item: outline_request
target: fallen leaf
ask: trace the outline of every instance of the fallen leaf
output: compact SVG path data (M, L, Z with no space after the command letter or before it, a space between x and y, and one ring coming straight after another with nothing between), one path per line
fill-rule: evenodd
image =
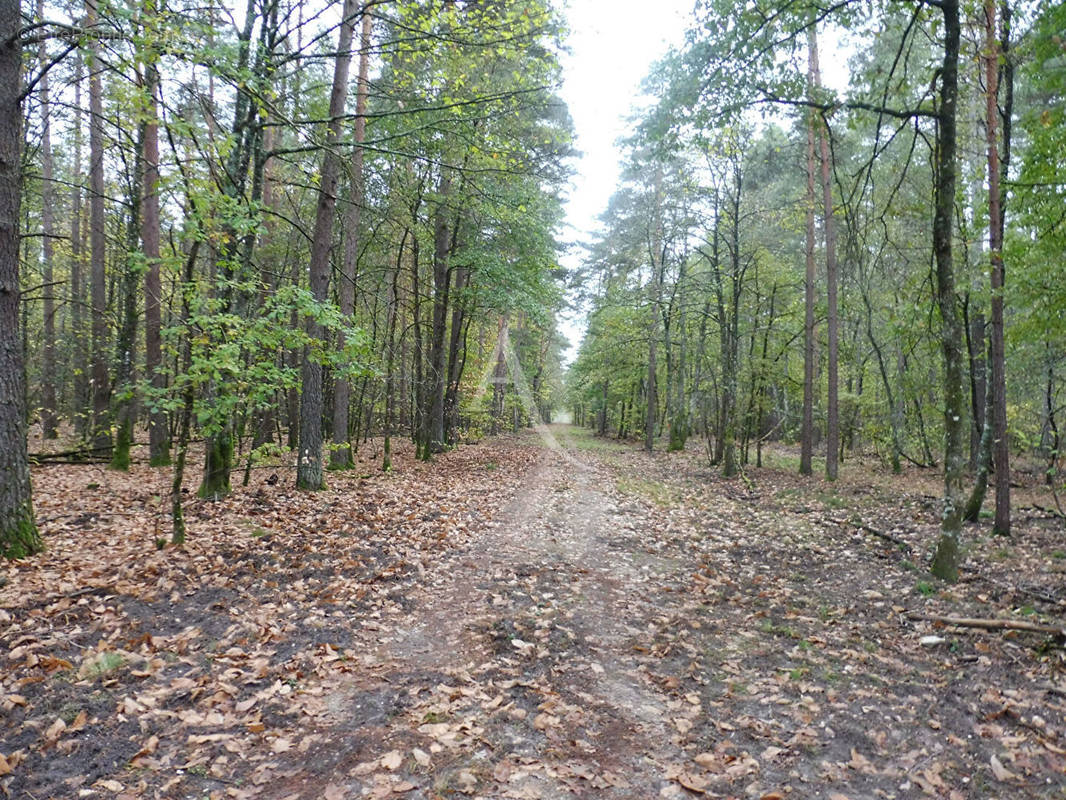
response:
M57 741L67 727L66 723L61 718L57 718L49 727L44 734L46 741L51 742Z
M535 717L533 721L534 728L542 731L550 727L558 725L560 721L559 718L545 712L542 712Z
M682 787L691 792L699 794L703 794L708 784L706 780L699 776L688 772L683 771L674 778Z
M999 781L1003 782L1016 779L1016 775L1006 768L995 754L991 755L990 762L994 776Z
M711 769L719 765L720 760L718 756L713 753L707 752L696 755L693 760L696 764L707 769Z
M381 765L390 771L394 771L401 766L403 759L402 755L399 750L393 750L381 757L380 761Z
M278 737L272 742L271 747L272 752L276 754L280 754L292 749L293 745L292 740L282 737Z
M142 757L154 754L158 746L159 740L158 736L152 734L138 752L131 758L131 762L132 762Z
M505 783L510 780L512 772L511 766L506 761L502 761L495 766L493 772L493 779L501 783Z
M457 778L457 781L460 791L466 794L472 794L477 784L477 778L468 770L461 770Z
M431 765L432 761L430 754L419 748L414 748L412 751L412 756L417 764L423 767L428 767Z
M82 730L87 723L88 719L87 713L83 708L76 716L67 729L68 732L76 732Z
M851 760L848 762L848 766L857 771L868 775L877 774L877 770L869 760L854 748L851 748Z

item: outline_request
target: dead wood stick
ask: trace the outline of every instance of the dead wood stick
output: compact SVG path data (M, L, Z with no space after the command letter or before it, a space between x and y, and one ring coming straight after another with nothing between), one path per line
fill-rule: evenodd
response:
M32 453L27 455L31 461L52 461L69 458L74 459L80 458L85 460L105 457L97 454L109 454L112 448L109 444L104 446L88 446L70 450L64 451L45 453Z
M990 630L1012 630L1027 631L1046 634L1066 640L1066 626L1053 626L1019 620L968 618L925 614L914 612L910 612L905 616L911 620L936 622L949 625Z
M1059 519L1066 519L1066 516L1061 511L1034 503L1028 507L1034 509L1043 513ZM1019 510L1025 510L1024 508Z
M858 522L851 520L839 520L827 517L827 521L831 522L841 527L851 526L889 542L894 544L908 551L912 550L911 545L906 541L890 533L885 532L872 527L864 523Z

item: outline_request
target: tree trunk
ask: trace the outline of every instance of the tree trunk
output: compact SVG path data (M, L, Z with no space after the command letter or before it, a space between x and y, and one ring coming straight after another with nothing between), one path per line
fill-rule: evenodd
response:
M722 444L722 476L727 477L735 476L739 470L736 455L736 419L739 343L739 309L741 285L740 218L742 183L742 168L738 156L733 165L733 195L731 199L731 225L730 264L731 296L729 300L729 311L723 315L727 322L722 323L722 424L721 428Z
M446 354L445 343L449 302L451 274L448 266L450 238L446 217L446 205L450 192L451 180L444 167L438 190L440 197L438 208L435 213L434 234L433 277L434 291L432 311L433 315L427 379L427 395L424 399L425 404L421 448L421 458L427 459L444 449L444 399L446 376Z
M91 386L93 411L91 429L92 445L97 448L109 448L111 444L109 409L110 402L107 349L106 288L106 240L104 199L105 195L103 158L104 152L101 72L103 68L99 55L99 42L90 38L89 50L90 54L89 74L90 94L90 252L92 325L91 330ZM86 0L86 26L90 28L97 24L96 0Z
M154 393L149 409L149 457L151 466L167 465L170 461L167 416L160 403L161 396L166 387L166 379L162 369L162 294L160 256L160 213L158 189L159 180L158 104L157 97L158 73L153 59L145 69L145 87L147 102L147 119L144 131L143 152L143 189L141 231L142 247L147 263L145 278L145 369Z
M76 434L82 442L89 438L89 387L86 369L88 358L83 318L85 303L83 283L84 271L82 225L82 115L81 102L82 62L80 52L76 52L74 65L73 150L70 233L71 237L70 254L70 295L73 369L73 393L71 409Z
M409 232L405 230L400 242L396 263L391 276L387 313L385 404L383 424L383 448L382 471L389 472L392 468L392 453L391 438L394 418L395 398L395 335L400 308L399 295L399 278L401 270L405 245Z
M186 535L186 527L184 519L182 489L190 435L191 421L195 397L193 383L187 381L182 393L182 401L177 442L177 456L174 463L171 487L172 544L183 545ZM192 285L195 264L201 240L194 240L185 262L183 277L184 284L181 294L181 326L183 330L188 330L191 313L189 294ZM192 351L190 336L185 336L181 346L180 367L183 372L188 372L191 366Z
M18 36L21 20L18 0L0 0L0 557L22 558L40 551L43 547L34 519L26 441L24 393L25 377L19 327L19 271L22 121L21 91L22 49Z
M137 146L128 183L130 187L125 266L120 285L119 305L123 309L116 339L115 364L115 383L116 391L114 415L116 424L115 446L112 451L111 468L125 471L129 469L135 413L134 365L133 354L138 319L136 289L140 270L135 254L140 233L141 200L143 180L142 168L143 141L145 125L140 125Z
M270 32L276 29L276 4L269 7L270 19L264 19L260 29L260 45L255 63L249 66L252 37L258 17L256 0L247 0L244 27L238 37L237 73L247 70L256 77L258 86L238 88L234 104L232 130L233 141L223 172L223 186L226 197L236 205L244 204L248 175L253 159L253 152L261 148L261 125L257 107L253 100L253 92L264 88L260 82L264 71ZM256 229L251 227L242 239L234 222L225 220L221 242L212 259L216 275L221 278L218 306L222 314L247 314L247 292L238 288L249 281L248 267ZM212 428L205 437L205 457L203 477L198 493L201 497L218 498L231 492L230 477L234 454L235 420L231 416L221 420L212 420ZM215 402L215 394L230 390L226 385L218 386L212 380L206 389L204 406L209 407ZM260 188L253 183L252 195L248 200L252 206L258 203ZM256 162L257 177L262 161L259 157Z
M492 418L491 422L490 435L495 436L499 433L504 407L504 401L507 378L506 359L503 344L507 335L508 317L504 315L499 318L498 323L496 354L496 361L493 372Z
M649 266L651 270L648 335L648 350L646 406L644 441L644 451L652 452L656 435L656 427L658 396L657 354L661 314L662 292L664 276L664 234L662 216L662 168L656 165L654 181L653 217L649 234Z
M993 441L992 409L993 397L991 391L984 394L985 406L982 410L985 421L979 442L976 458L975 482L963 513L964 520L970 522L977 522L987 493L988 478L992 455Z
M51 109L49 99L49 76L45 71L38 84L42 124L41 143L42 247L42 277L44 286L43 303L43 336L41 386L41 418L42 434L45 439L57 439L57 419L55 346L54 257L53 238L55 234L54 209L53 155L51 145ZM46 42L42 40L39 47L39 63L42 70L46 69L48 62ZM43 20L45 11L43 0L38 0L38 17Z
M956 123L960 26L958 0L943 0L940 5L944 22L944 51L940 77L940 103L937 114L938 128L935 153L933 244L936 266L936 299L941 318L941 343L943 363L944 441L944 496L940 537L932 564L932 574L949 581L957 581L962 514L961 500L962 488L964 427L963 422L964 395L962 333L957 304L952 246L956 174Z
M988 390L987 379L987 349L985 345L986 320L982 313L977 313L970 317L967 303L964 307L964 326L969 364L972 425L971 423L970 462L971 469L977 470L979 466L979 452L985 426L987 421L985 413L986 402L985 397Z
M317 303L327 302L330 271L329 254L340 173L340 160L336 150L341 134L341 120L344 110L353 35L353 21L359 6L357 0L345 0L330 100L327 142L320 175L319 194L310 257L310 290ZM297 469L297 487L316 491L323 487L322 460L322 413L323 409L322 364L307 346L304 353L302 369L299 454ZM306 322L306 332L312 340L321 340L323 336L322 326L310 317Z
M468 330L468 320L466 312L466 298L461 294L466 287L469 279L469 269L458 267L455 271L455 282L451 293L454 298L449 335L447 359L447 373L444 404L444 441L449 444L456 443L459 420L459 389L464 363L461 353L465 352L464 330Z
M827 365L826 474L828 481L836 480L838 472L840 436L838 390L839 343L837 290L838 286L838 271L836 247L836 234L833 207L830 154L828 144L828 127L824 119L818 128L820 170L823 196L823 227L826 267L828 354ZM812 27L810 42L811 53L810 58L814 86L820 89L817 36Z
M362 21L354 129L354 147L351 164L351 176L349 204L345 218L345 235L342 268L339 278L338 295L341 314L347 322L353 321L362 206L365 193L364 163L365 117L369 87L369 57L372 29L372 16L364 11ZM353 466L352 450L349 440L349 421L350 383L346 376L338 376L334 383L332 419L332 448L330 460L330 469L347 469ZM346 341L343 331L338 334L337 348L343 350Z
M1004 323L1004 298L1005 270L1003 250L1006 193L1001 190L1001 171L998 135L999 66L1001 50L996 34L996 0L985 0L986 125L989 190L989 234L991 298L990 341L990 391L992 399L993 457L995 473L995 516L993 526L993 534L1009 536L1011 531L1010 465L1006 405ZM1009 30L1009 5L1004 3L1004 51ZM1005 138L1009 136L1009 123L1004 127L1005 149L1009 153Z
M801 475L813 475L813 437L814 374L816 357L815 334L815 183L815 111L808 110L806 162L807 172L806 195L806 216L805 272L804 295L805 300L803 405L801 429L801 450L800 471ZM808 93L813 95L813 90L816 83L816 36L813 27L808 34Z

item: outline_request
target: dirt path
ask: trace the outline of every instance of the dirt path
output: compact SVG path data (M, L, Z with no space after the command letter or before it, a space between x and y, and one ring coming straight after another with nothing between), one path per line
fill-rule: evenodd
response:
M803 517L768 508L740 483L701 485L713 502L679 500L688 479L667 456L596 444L569 428L548 430L542 454L503 513L466 547L426 570L409 595L405 615L377 641L371 668L383 670L392 704L358 764L330 766L335 796L529 798L678 798L699 795L735 798L907 798L1066 797L1061 758L1062 702L1041 705L1040 677L1017 661L1004 671L984 642L952 643L952 653L923 650L916 635L899 638L899 607L888 600L913 591L906 569L886 569L885 556L845 533L835 538ZM1005 714L1030 726L1030 739L997 722ZM343 692L332 701L339 710L352 707Z
M349 798L679 798L697 796L767 800L1066 798L1066 662L1061 649L1030 635L937 629L905 620L906 610L1000 617L1031 597L979 578L981 564L967 563L968 584L935 587L916 564L935 529L935 510L869 472L829 486L773 467L730 482L717 478L699 452L649 454L564 426L460 448L425 466L403 451L395 474L375 475L372 452L359 472L331 476L329 491L311 494L263 481L222 502L198 506L187 548L155 551L149 525L107 515L115 505L151 520L155 472L93 475L104 487L70 520L68 487L84 486L85 474L74 470L37 475L39 506L51 516L48 553L35 562L9 565L0 585L0 643L9 653L0 666L0 790L13 797L193 800L345 800ZM1025 532L1027 579L1057 576L1058 531L1030 526ZM860 514L907 545L903 548L838 522L847 514ZM1045 588L1044 619L1063 614Z
M408 611L393 630L378 639L372 666L387 670L395 715L381 721L382 756L396 750L403 758L398 769L382 768L396 761L360 762L350 782L332 781L345 794L366 788L381 795L413 785L411 797L432 797L457 792L484 797L555 798L571 795L628 798L684 796L667 765L686 760L672 716L684 723L701 711L698 696L679 702L662 691L644 664L643 626L670 611L660 591L676 564L642 533L654 526L636 504L622 508L611 478L595 459L566 447L547 447L503 513L472 544L431 567L409 597ZM347 689L326 699L341 718L347 705L368 696L365 686L353 694Z

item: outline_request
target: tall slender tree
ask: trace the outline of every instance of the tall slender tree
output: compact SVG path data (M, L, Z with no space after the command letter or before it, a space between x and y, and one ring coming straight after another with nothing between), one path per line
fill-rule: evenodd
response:
M823 236L825 253L827 314L826 329L828 342L827 365L826 444L826 478L832 481L838 477L838 467L840 443L839 399L839 326L838 303L838 268L830 153L828 143L829 129L826 121L823 117L819 120L818 129L820 172L823 196ZM810 43L811 51L810 59L814 86L816 90L821 88L817 38L816 30L812 26Z
M354 130L354 147L350 164L351 174L348 210L345 216L344 245L342 267L338 279L338 294L340 310L345 320L351 321L354 313L362 211L365 200L365 177L364 173L366 125L366 114L369 91L369 73L373 18L364 5L360 39ZM351 468L353 461L351 445L349 441L350 381L343 373L336 377L333 389L332 445L330 465L333 469ZM343 331L338 334L338 350L345 347L345 335Z
M19 234L21 197L22 105L22 44L20 38L21 13L19 0L0 0L0 557L21 558L39 551L43 546L34 519L26 442L25 379L19 320Z
M319 180L318 202L311 245L310 272L310 292L319 304L327 300L330 272L329 256L341 165L337 148L340 142L350 62L354 20L359 10L358 0L344 0L329 108L326 143ZM323 488L322 457L323 366L320 358L309 345L305 350L302 367L299 452L297 470L297 485L304 489L316 490ZM312 341L321 341L323 334L322 325L313 316L306 320L307 334Z
M805 258L804 302L805 310L804 333L804 363L800 474L811 476L813 472L814 408L814 381L817 352L815 337L815 285L816 277L815 254L815 150L817 115L812 107L806 110L806 151ZM808 58L807 91L812 103L816 84L817 58L815 27L811 26L808 32Z
M104 131L102 76L103 66L100 56L100 40L94 34L89 40L90 148L90 241L91 367L92 420L91 429L92 445L99 449L109 449L111 445L110 418L110 394L107 347L108 332L106 284L106 220L105 216ZM86 0L86 28L93 32L98 23L97 0Z
M155 54L149 50L144 57L145 124L143 134L143 189L141 207L141 243L147 263L144 286L145 298L145 369L149 381L158 396L165 389L166 377L163 370L162 355L162 289L160 256L159 153L158 96L159 76ZM149 411L149 458L153 467L169 464L169 442L166 413L157 399ZM150 20L155 11L154 0L145 0L145 17Z
M940 0L938 4L943 18L943 54L940 72L940 89L934 169L934 196L933 247L936 269L936 302L940 315L941 352L943 364L944 438L944 495L941 522L941 533L932 564L932 573L948 581L957 581L962 517L962 495L964 422L963 337L957 299L953 247L957 135L958 71L961 28L958 0Z
M999 127L999 75L1003 47L997 35L995 0L985 0L985 59L986 128L989 206L989 246L991 297L990 330L990 383L992 419L985 422L992 425L996 507L993 528L994 533L1007 536L1011 530L1010 459L1007 424L1004 327L1004 303L1005 269L1003 250L1006 196L1002 189ZM1004 3L1005 11L1003 25L1004 34L1009 31L1009 7ZM1008 118L1004 131L1004 150L1008 153L1009 122Z
M57 439L55 302L56 288L54 277L55 198L53 157L51 139L51 108L49 88L47 39L42 37L39 47L39 60L41 72L38 88L42 128L40 149L41 159L41 221L42 225L43 337L41 375L41 420L42 434L45 439ZM44 19L44 0L38 0L38 18Z

